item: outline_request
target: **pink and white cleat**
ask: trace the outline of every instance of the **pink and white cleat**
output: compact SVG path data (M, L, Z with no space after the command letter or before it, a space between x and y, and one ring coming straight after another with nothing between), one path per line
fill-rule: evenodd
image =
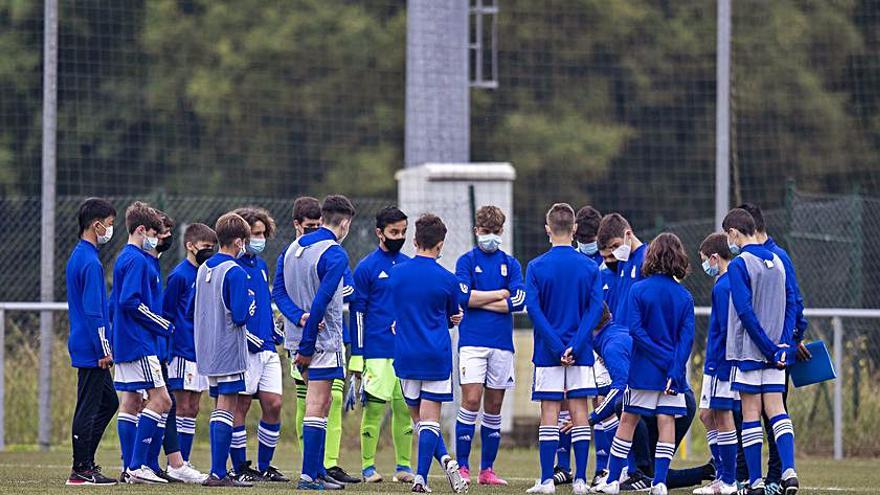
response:
M480 471L478 482L480 485L503 486L509 485L507 481L498 477L492 468L488 468Z
M469 467L464 466L460 466L458 471L461 478L463 482L469 485L470 485L471 481L469 470Z

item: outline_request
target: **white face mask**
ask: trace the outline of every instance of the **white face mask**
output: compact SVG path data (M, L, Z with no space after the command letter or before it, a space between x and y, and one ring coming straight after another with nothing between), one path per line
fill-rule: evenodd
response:
M246 244L243 240L238 253L235 258L239 258L245 255L247 251L246 248Z
M629 245L626 240L626 233L624 236L624 243L619 246L612 251L612 255L620 262L627 262L630 256L632 249L631 244L631 240Z
M97 244L102 245L108 243L112 239L113 233L113 225L105 228L105 233L102 235L97 235Z
M151 251L155 250L158 245L158 237L153 237L145 236L143 244L143 249L146 251Z

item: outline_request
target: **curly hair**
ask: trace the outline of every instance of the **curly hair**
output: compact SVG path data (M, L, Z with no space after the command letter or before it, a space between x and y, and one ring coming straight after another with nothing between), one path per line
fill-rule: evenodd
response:
M645 255L642 270L643 275L648 276L655 274L664 274L683 280L691 270L688 256L680 239L674 233L664 232L659 235L651 242Z
M276 231L276 224L270 213L264 208L256 206L245 206L232 211L243 218L252 228L258 220L263 223L265 228L265 238L273 238Z
M502 229L506 219L505 215L499 207L490 205L479 207L476 213L475 226L478 228L483 228L490 232L498 232Z

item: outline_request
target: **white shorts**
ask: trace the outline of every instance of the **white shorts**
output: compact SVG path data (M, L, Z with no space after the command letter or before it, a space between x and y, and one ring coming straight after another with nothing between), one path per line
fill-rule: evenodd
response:
M666 395L663 391L634 389L628 387L624 393L623 402L623 411L644 416L653 416L659 414L681 417L687 415L687 407L684 393L679 393L675 395Z
M248 353L248 365L245 375L245 390L240 393L244 395L254 395L260 392L274 393L275 394L282 395L282 369L280 359L276 352L266 350L258 353Z
M484 384L487 388L503 390L511 388L515 385L514 370L514 353L506 350L485 347L465 346L460 348L459 360L460 384Z
M598 393L595 380L593 366L552 366L550 367L535 367L532 394L532 401L539 401L546 400L559 401L568 398L576 398L595 397Z
M785 391L786 381L785 370L775 368L771 368L743 371L734 366L731 377L732 389L737 392L750 394L773 393L781 393Z
M340 351L334 352L316 349L313 355L310 363L306 369L297 369L304 380L326 380L345 379L345 374L344 370L345 364L344 352ZM290 351L291 361L295 355L295 351ZM299 346L297 342L294 350Z
M436 402L450 402L453 400L452 389L452 381L451 377L445 380L435 381L412 380L408 379L400 379L401 389L406 403L411 406L417 406L422 398Z
M720 380L715 376L704 374L702 384L699 407L701 409L726 410L734 410L736 402L740 400L739 393L731 389L731 382Z
M219 395L226 395L237 394L245 390L244 373L235 373L235 374L216 376L208 376L209 391L210 397L216 397Z
M117 391L128 391L133 392L154 389L164 387L165 384L162 373L162 367L157 356L145 356L134 361L118 363L115 363L114 386Z
M198 372L196 363L185 359L176 355L172 360L168 367L168 386L170 391L176 391L203 392L208 390L208 382L207 378Z
M594 363L593 368L596 386L598 393L598 395L603 396L607 395L610 391L612 380L610 374L604 364L604 362L600 356L594 351Z

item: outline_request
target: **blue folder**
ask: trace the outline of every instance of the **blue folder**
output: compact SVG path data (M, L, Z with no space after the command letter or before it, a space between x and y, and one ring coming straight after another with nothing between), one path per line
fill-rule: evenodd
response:
M801 387L830 380L836 379L837 376L832 363L831 357L824 342L820 340L808 343L806 347L812 355L811 359L807 361L798 361L789 367L790 376L795 387Z

